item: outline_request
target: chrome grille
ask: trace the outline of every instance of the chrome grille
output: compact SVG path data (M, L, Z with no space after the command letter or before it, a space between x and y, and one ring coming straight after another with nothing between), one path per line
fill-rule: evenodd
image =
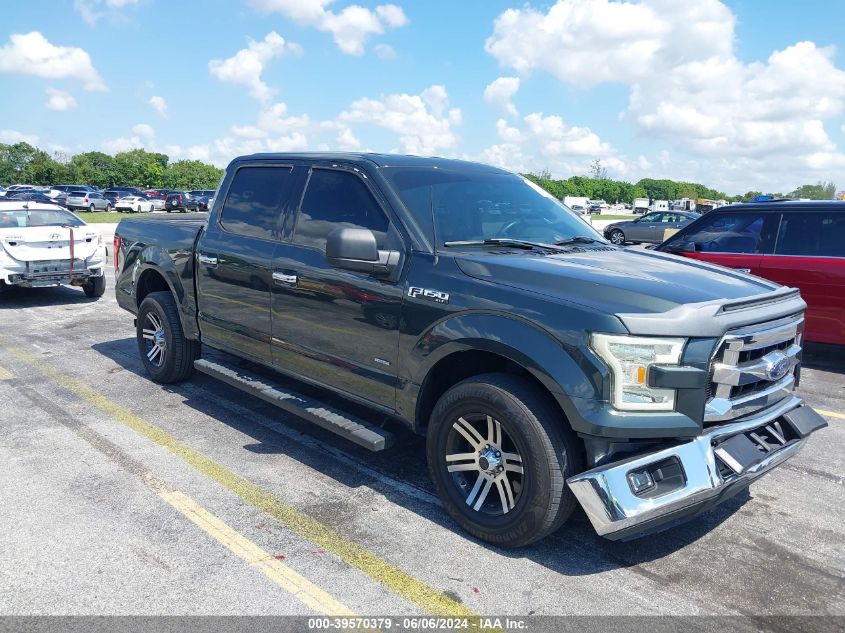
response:
M711 362L711 375L705 412L705 423L717 423L741 417L776 403L789 395L794 388L796 368L800 361L803 313L782 319L746 327L728 332L723 338Z

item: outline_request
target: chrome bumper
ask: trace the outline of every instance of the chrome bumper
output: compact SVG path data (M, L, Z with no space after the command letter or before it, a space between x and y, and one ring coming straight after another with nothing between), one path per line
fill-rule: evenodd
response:
M795 454L805 444L806 436L802 431L799 437L768 454L765 458L726 480L720 472L717 456L720 443L734 436L757 429L773 422L802 405L801 399L793 396L766 410L744 420L709 428L693 440L645 455L599 467L569 478L567 482L588 516L598 534L612 539L627 538L662 529L725 500L757 478ZM681 485L665 494L648 498L635 494L629 481L629 474L669 459L680 464L682 475Z

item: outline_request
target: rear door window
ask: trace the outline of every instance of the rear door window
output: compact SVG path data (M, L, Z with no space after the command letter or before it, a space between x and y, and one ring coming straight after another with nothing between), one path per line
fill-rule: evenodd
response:
M790 212L783 215L778 235L775 253L779 255L837 257L845 257L845 213L825 212Z
M288 166L254 166L239 168L234 176L221 212L220 223L223 228L232 233L269 240L274 239L281 239L283 227L282 215L290 188L292 168Z
M756 254L771 253L780 215L775 213L736 212L738 213L720 213L710 217L695 230L683 236L683 240L693 242L697 252Z

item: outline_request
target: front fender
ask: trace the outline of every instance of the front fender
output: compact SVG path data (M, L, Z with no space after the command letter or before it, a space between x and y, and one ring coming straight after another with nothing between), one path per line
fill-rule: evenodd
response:
M511 315L473 312L449 317L435 324L418 338L409 356L408 370L414 389L414 401L426 379L437 363L454 353L469 351L486 351L502 356L524 368L548 389L567 415L577 413L570 399L574 397L592 400L603 399L602 386L608 382L602 378L606 370L594 363L592 355L585 353L587 343L585 334L583 341L564 344L536 325Z

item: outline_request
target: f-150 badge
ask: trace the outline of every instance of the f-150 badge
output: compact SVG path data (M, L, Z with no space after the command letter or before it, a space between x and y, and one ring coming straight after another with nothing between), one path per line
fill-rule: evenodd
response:
M442 304L448 304L450 295L447 293L431 289L426 289L424 288L411 286L408 290L408 296L413 298L420 297L427 300Z

